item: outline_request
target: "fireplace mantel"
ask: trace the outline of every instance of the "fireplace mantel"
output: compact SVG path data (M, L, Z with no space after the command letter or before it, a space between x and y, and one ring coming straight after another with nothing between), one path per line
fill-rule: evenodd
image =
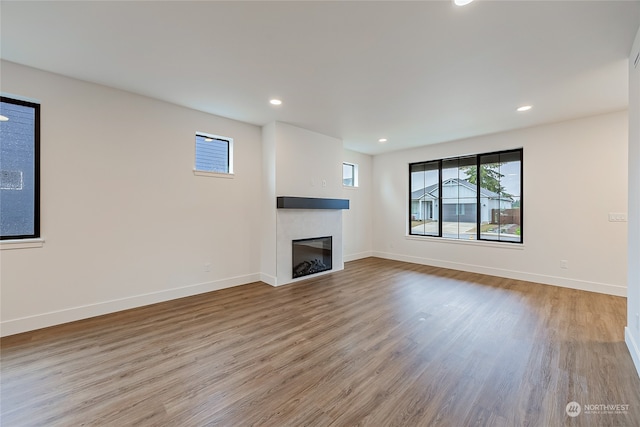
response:
M277 199L277 209L331 209L336 210L349 209L349 199L312 198L304 197L280 196Z

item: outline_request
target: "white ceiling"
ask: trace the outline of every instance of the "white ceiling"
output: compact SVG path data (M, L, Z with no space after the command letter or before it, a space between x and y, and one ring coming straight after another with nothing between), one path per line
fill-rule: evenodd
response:
M260 125L277 120L343 139L346 148L373 154L624 109L628 106L628 55L640 21L640 1L477 1L461 9L446 1L269 2L157 1L112 2L0 2L2 59L134 92L214 114ZM527 114L514 112L522 103L535 105ZM282 98L283 106L273 107L267 102L272 97ZM387 143L378 143L380 137L389 138Z

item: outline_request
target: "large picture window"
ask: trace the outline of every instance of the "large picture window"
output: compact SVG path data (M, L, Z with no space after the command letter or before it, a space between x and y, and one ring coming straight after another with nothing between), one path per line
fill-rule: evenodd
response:
M40 186L39 153L40 144L39 125L40 104L4 97L0 97L0 133L2 140L0 147L0 238L4 240L9 239L17 239L36 238L40 237Z
M522 243L522 149L414 163L409 165L410 192L409 221L409 234L469 240L484 240Z

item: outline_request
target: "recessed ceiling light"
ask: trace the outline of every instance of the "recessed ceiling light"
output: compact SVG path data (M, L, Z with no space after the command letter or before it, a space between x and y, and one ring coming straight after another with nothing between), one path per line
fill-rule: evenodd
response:
M209 142L213 141L213 138L208 138L208 137L204 139L205 142Z
M518 108L517 109L518 112L522 112L530 110L533 107L530 105L526 105Z
M381 143L387 142L387 139L385 138L381 138L377 141Z
M0 115L0 122L5 122L9 120L9 118L3 115Z
M278 99L272 99L268 102L270 102L270 104L275 105L281 105L282 103L282 101Z
M473 1L474 0L454 0L454 4L457 6L463 6L467 5Z

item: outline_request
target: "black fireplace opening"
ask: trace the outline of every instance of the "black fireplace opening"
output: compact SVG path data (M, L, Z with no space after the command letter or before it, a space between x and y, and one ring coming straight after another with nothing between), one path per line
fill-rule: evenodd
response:
M295 240L291 241L293 246L292 257L292 277L297 278L333 269L332 268L332 236L321 237Z

